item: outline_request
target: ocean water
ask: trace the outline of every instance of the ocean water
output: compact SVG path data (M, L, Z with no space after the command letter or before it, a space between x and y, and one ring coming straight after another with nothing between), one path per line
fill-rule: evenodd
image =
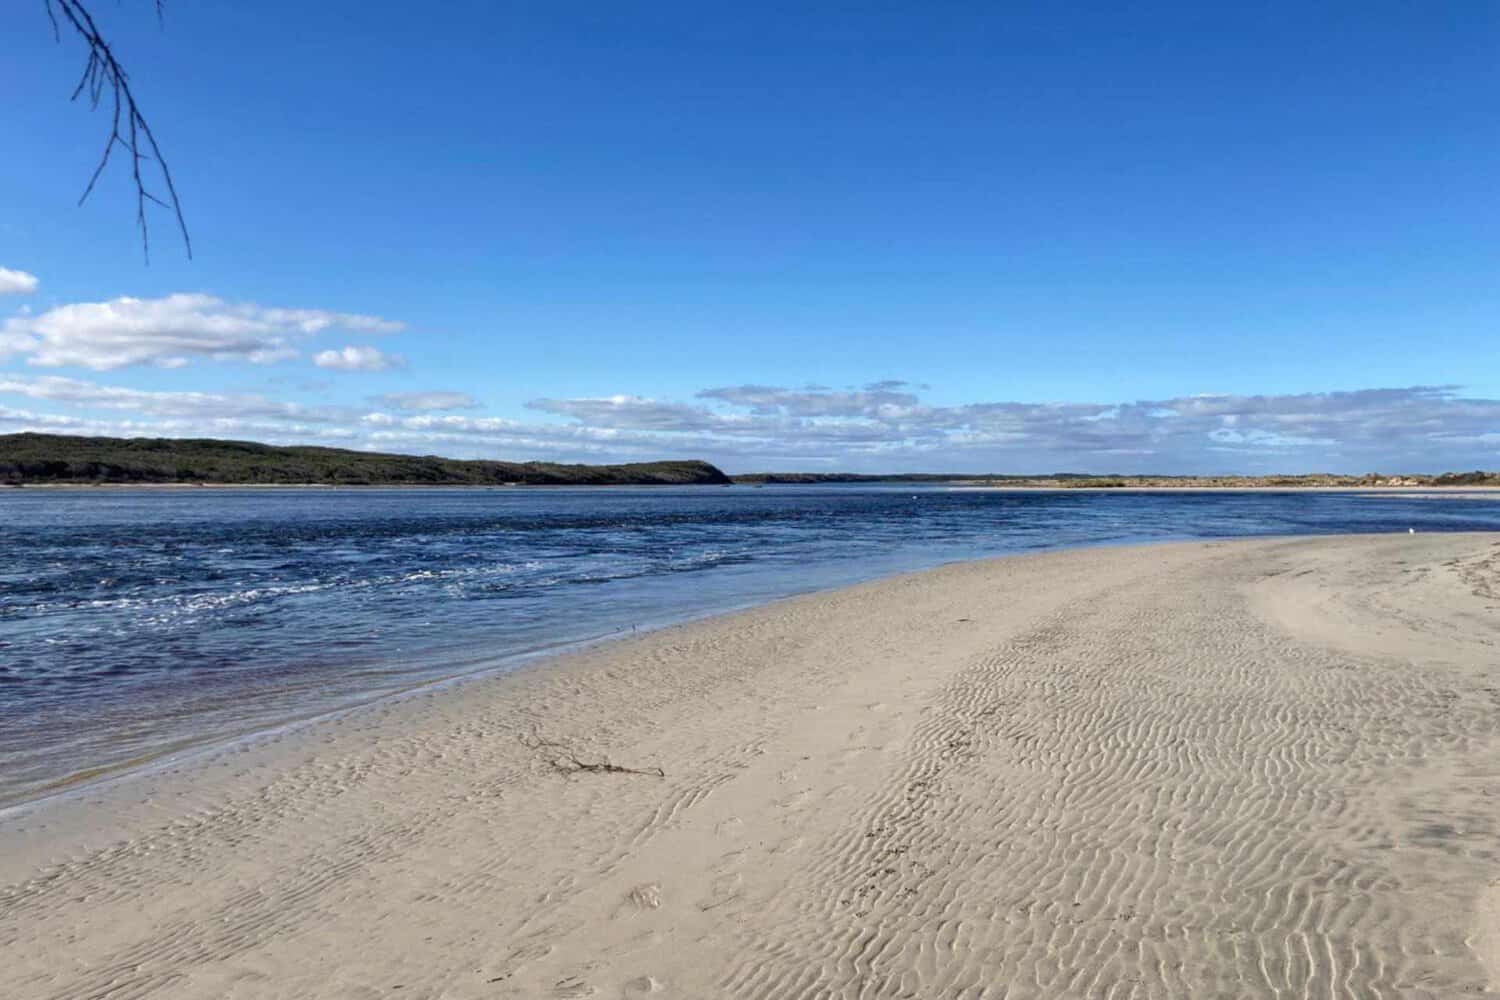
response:
M1000 492L883 486L545 489L0 490L0 804L13 803L167 754L326 712L444 677L497 668L566 645L949 561L1049 548L1154 540L1318 533L1500 529L1500 500L1327 493Z

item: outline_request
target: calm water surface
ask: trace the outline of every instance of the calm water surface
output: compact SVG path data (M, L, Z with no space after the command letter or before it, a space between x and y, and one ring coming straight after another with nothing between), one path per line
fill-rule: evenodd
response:
M676 488L672 489L420 490L7 490L0 497L0 803L33 797L89 770L124 766L182 748L307 717L436 678L485 669L556 646L954 560L1037 549L1146 540L1374 531L1500 529L1500 501L1360 494L991 492L897 487Z

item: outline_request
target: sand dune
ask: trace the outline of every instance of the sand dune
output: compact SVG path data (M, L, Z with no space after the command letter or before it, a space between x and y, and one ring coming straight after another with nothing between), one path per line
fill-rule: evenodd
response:
M1481 535L1404 535L1190 544L1064 552L967 564L806 598L611 644L516 675L454 684L0 818L0 996L11 998L530 997L1453 997L1500 992L1500 538Z

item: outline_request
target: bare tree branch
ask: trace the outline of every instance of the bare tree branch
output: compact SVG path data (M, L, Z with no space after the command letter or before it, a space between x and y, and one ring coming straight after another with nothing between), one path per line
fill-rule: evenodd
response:
M136 103L127 75L82 0L43 0L56 40L60 42L64 24L82 41L88 54L79 80L70 100L86 97L92 111L108 96L111 107L111 128L99 160L79 200L80 206L90 196L118 146L129 159L132 179L136 189L137 223L141 235L143 251L149 263L150 238L147 214L148 202L173 212L188 258L192 256L192 244L179 199L170 171L148 122ZM149 190L146 177L154 172L165 187L165 199ZM159 23L164 19L164 0L156 0L155 7Z

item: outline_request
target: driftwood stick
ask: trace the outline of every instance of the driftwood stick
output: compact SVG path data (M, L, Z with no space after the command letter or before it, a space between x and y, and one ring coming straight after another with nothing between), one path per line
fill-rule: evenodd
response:
M518 736L519 742L526 748L538 754L552 768L563 774L588 773L619 773L665 777L665 772L661 767L645 768L635 768L614 764L607 757L594 761L584 760L570 744L544 738L535 732Z

